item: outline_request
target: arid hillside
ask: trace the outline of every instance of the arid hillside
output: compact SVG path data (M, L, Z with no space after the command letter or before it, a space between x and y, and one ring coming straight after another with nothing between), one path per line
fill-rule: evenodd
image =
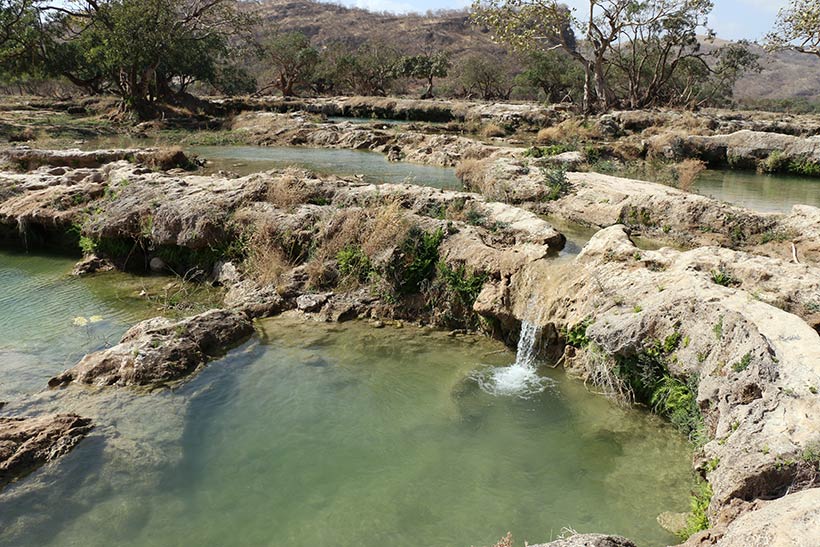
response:
M270 27L300 31L311 37L318 46L336 43L348 43L355 46L371 39L399 45L414 50L447 49L457 58L473 52L486 52L507 57L504 48L495 45L488 34L470 23L467 10L454 10L402 15L379 13L313 0L261 0L256 7ZM813 56L789 52L769 54L761 47L754 47L761 56L762 72L748 75L739 82L735 90L736 98L744 100L764 100L794 98L814 99L820 86L820 59ZM511 57L508 62L515 62Z

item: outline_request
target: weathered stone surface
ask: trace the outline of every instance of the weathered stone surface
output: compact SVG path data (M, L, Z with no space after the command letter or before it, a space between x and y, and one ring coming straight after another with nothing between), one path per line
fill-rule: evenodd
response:
M154 318L137 324L124 334L119 344L108 349L87 355L75 366L50 380L49 387L62 386L72 382L82 384L101 386L149 386L179 380L191 374L199 367L250 337L254 331L251 321L242 313L223 310L212 310L177 322L163 318Z
M756 503L759 507L742 515L726 526L694 535L683 546L688 547L748 547L755 546L778 547L815 547L820 537L820 488L812 488L771 501Z
M146 163L165 169L170 169L176 167L188 167L192 161L179 149L166 151L157 149L116 149L85 151L74 149L65 150L35 149L24 147L3 150L0 154L0 162L8 164L26 170L30 170L42 166L84 168L93 168L118 161L125 160L134 163ZM59 170L55 169L51 172L59 175Z
M0 417L0 490L9 483L22 477L43 465L69 452L92 428L91 421L73 414L60 414L32 418Z
M546 325L549 332L560 332L588 320L586 335L596 350L576 350L565 364L572 372L594 383L614 382L613 359L634 359L655 341L663 341L674 334L678 341L666 361L671 375L683 379L698 377L697 401L710 439L699 456L698 465L714 489L710 512L714 520L734 501L780 497L795 488L804 488L817 482L817 475L808 473L801 455L820 442L817 418L820 414L820 336L804 320L760 300L760 295L778 302L791 290L806 297L816 290L817 271L808 269L801 274L791 270L798 265L724 249L701 249L685 252L668 249L647 252L634 246L622 226L613 226L596 234L576 260L562 269L536 262L513 277L505 291L494 300L506 304L500 311L501 318L510 313ZM742 280L738 287L716 284L709 268L719 260ZM780 295L770 279L788 279Z
M258 144L269 145L298 145L359 150L369 150L386 154L393 161L399 160L441 166L454 166L460 161L467 158L482 158L503 150L497 146L492 146L469 138L447 134L429 134L406 130L376 129L347 122L335 123L316 123L299 114L279 114L267 112L255 112L238 115L233 121L233 130L243 132L246 139Z
M72 275L79 276L100 272L111 271L115 269L115 265L109 260L99 257L95 255L91 255L84 258L73 267Z
M530 547L635 547L634 543L626 538L619 536L599 534L576 534L564 539L560 539L549 543L533 545Z

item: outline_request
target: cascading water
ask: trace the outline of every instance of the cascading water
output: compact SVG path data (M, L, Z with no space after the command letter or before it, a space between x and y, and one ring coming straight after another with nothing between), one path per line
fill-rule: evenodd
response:
M513 395L525 398L545 390L551 380L537 375L536 364L537 346L540 336L540 327L527 321L523 321L517 346L516 359L513 365L506 367L494 367L477 373L473 376L483 390L493 395Z

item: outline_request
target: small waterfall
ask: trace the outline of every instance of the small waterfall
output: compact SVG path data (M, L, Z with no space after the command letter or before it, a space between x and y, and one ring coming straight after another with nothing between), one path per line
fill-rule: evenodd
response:
M541 330L536 324L523 320L517 348L515 364L505 367L494 367L477 373L473 376L483 390L493 395L513 395L525 398L544 391L551 381L547 378L541 377L537 374L536 365L537 346L540 338Z

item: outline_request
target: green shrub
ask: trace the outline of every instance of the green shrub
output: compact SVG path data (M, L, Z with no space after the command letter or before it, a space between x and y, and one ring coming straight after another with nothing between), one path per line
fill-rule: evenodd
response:
M456 294L460 300L466 307L471 308L479 295L487 278L486 274L477 274L474 272L468 272L465 265L460 265L455 268L452 268L442 261L438 265L438 270L439 274L444 281L448 289Z
M709 521L707 512L713 494L711 486L708 482L702 480L697 483L690 499L690 512L687 519L685 528L678 533L679 537L684 541L694 534L709 528Z
M387 275L399 294L407 295L419 292L424 282L432 277L439 259L438 249L444 238L444 231L440 228L429 234L417 226L412 226L400 247L396 257L387 268Z
M338 262L339 272L343 278L354 279L360 282L366 282L372 270L369 258L359 246L349 245L337 253L336 258Z
M556 168L552 169L542 168L543 180L548 189L548 192L545 199L548 201L554 201L568 194L571 190L571 185L566 175L566 171L561 168Z
M527 157L537 158L548 157L575 150L574 147L562 144L552 144L554 145L538 146L534 146L529 148L524 152L524 156Z
M97 249L97 244L95 240L87 236L79 236L79 246L84 255L91 255L95 253Z
M734 372L740 372L746 370L751 363L751 357L752 357L750 352L748 352L736 363L734 363L731 367Z
M564 335L566 339L566 343L571 346L580 349L585 347L589 344L589 340L586 334L587 329L591 323L591 319L585 319L565 331Z

